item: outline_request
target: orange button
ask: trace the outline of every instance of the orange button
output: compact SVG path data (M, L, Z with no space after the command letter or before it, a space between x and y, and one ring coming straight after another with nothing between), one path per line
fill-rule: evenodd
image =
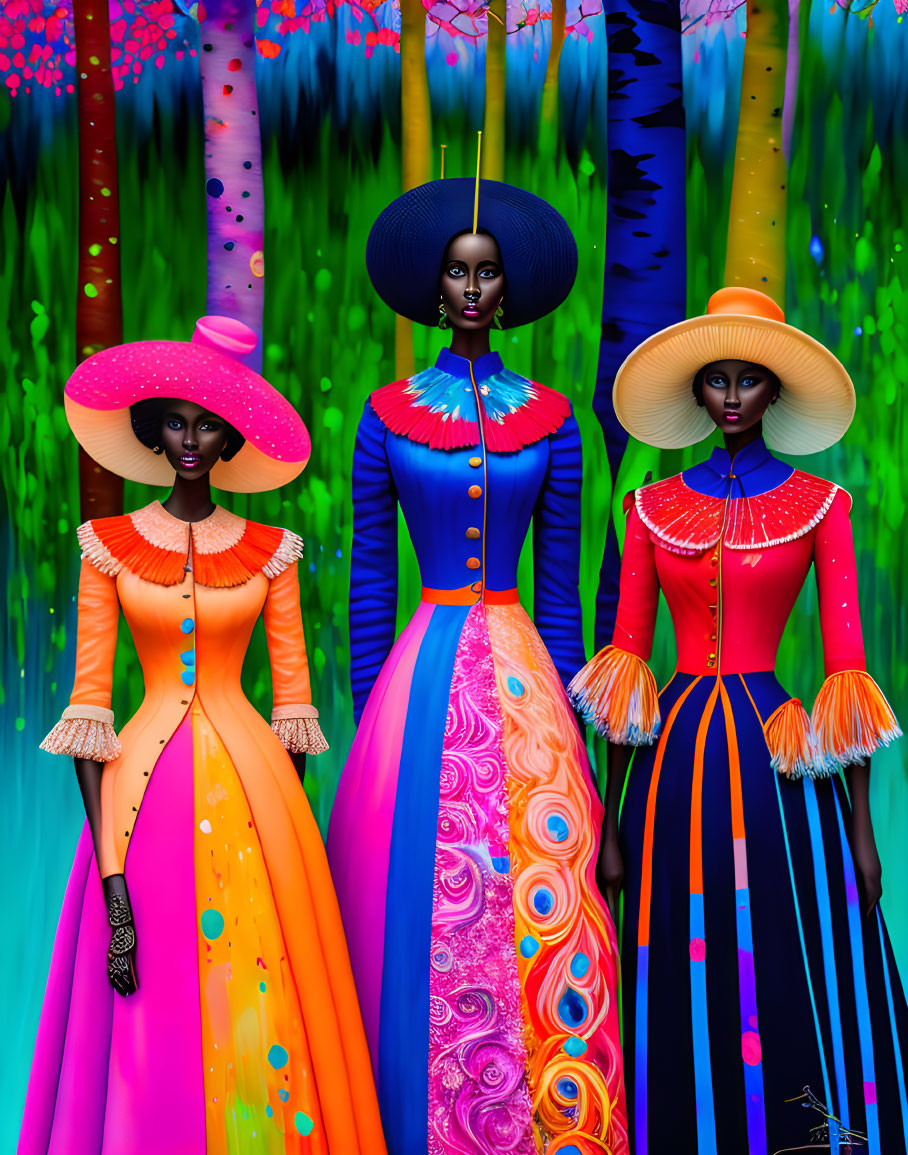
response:
M471 540L475 540L480 538L481 532L479 528L473 527L469 527L466 531L466 537Z
M478 593L482 592L482 581L477 581L472 584L470 588L474 593Z
M468 558L466 564L468 568L472 569L476 569L480 567L481 563L480 559L473 557Z
M474 485L468 488L468 493L471 498L479 498L482 494L482 488L478 485Z
M469 465L474 468L478 467L482 465L482 458L473 456L469 460Z

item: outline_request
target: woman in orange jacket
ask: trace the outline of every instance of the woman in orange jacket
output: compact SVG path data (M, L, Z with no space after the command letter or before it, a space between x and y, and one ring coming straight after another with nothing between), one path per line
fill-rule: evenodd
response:
M83 524L76 674L71 702L43 748L74 757L87 817L64 902L38 1035L19 1148L20 1155L220 1155L227 1152L317 1152L326 1155L374 1155L384 1148L369 1059L339 914L320 836L302 789L303 755L327 749L311 699L297 575L302 543L294 533L238 518L211 502L210 484L233 491L266 490L288 482L303 470L311 448L305 427L291 405L237 358L253 349L256 336L240 323L211 317L199 321L192 342L141 342L96 353L79 367L66 386L66 412L76 437L97 462L132 480L174 486L169 497L128 515ZM145 676L145 700L117 738L109 705L119 608L123 607ZM258 614L263 613L273 673L274 707L269 727L242 694L239 672Z

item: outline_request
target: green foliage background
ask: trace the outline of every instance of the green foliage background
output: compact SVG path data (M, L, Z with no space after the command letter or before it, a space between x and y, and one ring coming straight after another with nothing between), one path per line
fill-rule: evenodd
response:
M66 703L72 676L78 509L76 450L61 409L62 386L74 363L77 142L72 101L10 99L0 93L0 155L8 181L0 189L0 447L2 563L6 600L0 691L0 1019L8 1025L0 1052L0 1083L8 1093L0 1125L0 1151L13 1150L54 929L82 811L70 762L41 754L36 746ZM901 386L908 376L908 245L904 188L908 187L908 91L901 74L908 56L908 27L880 3L872 24L817 0L802 15L802 65L788 201L788 318L833 348L852 372L858 391L858 416L841 445L797 464L837 481L851 491L868 663L904 722L908 715L906 661L906 413ZM400 188L399 125L379 109L362 132L340 123L330 110L289 132L280 117L263 118L264 177L267 205L265 374L302 412L313 438L313 459L300 481L279 492L225 500L235 512L292 528L304 536L303 601L315 693L333 749L310 764L308 791L323 829L353 730L348 680L346 617L351 529L350 466L357 420L369 391L393 378L393 318L370 288L362 258L370 222ZM586 465L582 591L590 647L593 603L609 508L647 472L665 476L702 456L707 448L662 454L632 443L614 496L608 483L599 429L591 411L601 316L605 210L604 133L605 38L601 19L583 63L587 127L545 167L527 138L507 155L507 178L547 198L567 217L577 235L581 269L570 300L553 318L496 339L509 365L569 394L581 421ZM188 336L205 307L205 215L201 119L196 92L163 72L143 75L141 92L121 99L118 116L125 339ZM688 182L689 312L701 312L709 293L721 284L743 40L716 28L685 40L685 97L689 134ZM903 743L874 757L873 808L884 865L885 907L903 969L908 965L908 910L904 842L908 827L908 774ZM815 588L808 582L786 636L777 670L792 692L810 702L822 679ZM435 142L447 141L449 172L470 172L476 101L468 115L438 115ZM122 723L141 699L142 680L127 634L121 630L113 705ZM264 638L257 633L245 668L246 691L264 713L271 704ZM415 608L420 579L403 531L400 622ZM672 669L674 643L662 613L653 663L663 682ZM435 356L442 334L420 331L415 336L418 367ZM522 597L531 605L532 571L526 554L520 570ZM155 495L127 483L127 510ZM811 238L819 239L823 257L811 255Z

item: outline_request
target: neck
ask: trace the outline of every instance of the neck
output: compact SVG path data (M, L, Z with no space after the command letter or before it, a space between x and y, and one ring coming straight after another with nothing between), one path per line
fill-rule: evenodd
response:
M743 448L759 439L762 435L762 422L758 420L756 424L739 433L728 433L724 434L725 447L731 460Z
M466 330L455 327L450 348L451 353L473 362L491 351L489 335L489 329Z
M207 472L204 476L190 480L177 475L170 495L163 504L163 508L174 517L187 522L194 522L204 520L214 512L215 506L211 499L210 478Z

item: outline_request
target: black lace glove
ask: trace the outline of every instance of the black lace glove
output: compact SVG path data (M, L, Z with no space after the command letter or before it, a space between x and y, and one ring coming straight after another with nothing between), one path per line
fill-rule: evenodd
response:
M135 993L138 987L135 959L136 937L133 917L124 875L118 874L101 879L111 933L111 937L107 960L108 979L116 991L123 997Z

